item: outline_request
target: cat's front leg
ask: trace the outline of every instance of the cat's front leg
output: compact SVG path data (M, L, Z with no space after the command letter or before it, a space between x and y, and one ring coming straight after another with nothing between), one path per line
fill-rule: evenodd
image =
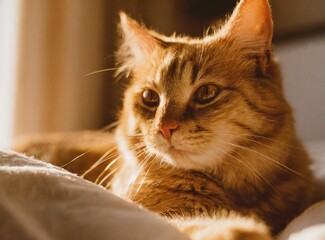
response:
M253 218L250 218L233 215L224 217L206 218L198 218L176 219L171 220L171 223L177 227L180 231L189 235L191 240L272 240L268 227L262 222L260 222Z

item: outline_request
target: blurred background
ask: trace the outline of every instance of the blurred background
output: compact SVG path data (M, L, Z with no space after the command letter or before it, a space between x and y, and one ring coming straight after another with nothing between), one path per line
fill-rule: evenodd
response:
M15 137L28 134L63 131L75 131L85 129L101 129L116 119L116 111L120 106L122 80L118 83L113 79L114 71L108 69L114 68L114 53L116 49L117 37L116 27L118 20L118 13L121 9L147 26L167 35L175 32L192 36L201 36L210 24L223 18L231 12L236 4L234 0L79 0L0 0L0 147L4 148L9 146ZM272 7L275 27L274 48L282 67L286 94L295 111L299 135L307 141L325 138L325 0L270 0ZM108 70L94 73L104 69Z

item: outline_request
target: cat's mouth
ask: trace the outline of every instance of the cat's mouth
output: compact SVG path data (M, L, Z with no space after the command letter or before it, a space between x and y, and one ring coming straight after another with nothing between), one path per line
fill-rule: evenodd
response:
M189 151L184 151L186 150L179 149L174 146L170 146L167 151L168 154L172 156L177 156L189 154Z

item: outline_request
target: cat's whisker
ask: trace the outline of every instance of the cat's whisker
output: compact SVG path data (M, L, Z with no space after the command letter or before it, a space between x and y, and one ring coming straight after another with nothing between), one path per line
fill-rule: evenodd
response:
M281 168L288 171L286 172L289 172L298 176L307 181L311 182L311 180L307 178L307 177L300 173L279 162L273 159L268 156L250 148L243 147L239 145L230 143L229 144L233 146L241 149L250 151L255 153L259 155L265 159L273 163L280 168Z
M84 177L88 174L98 166L104 162L108 160L109 160L109 158L115 155L110 156L110 153L111 154L115 151L116 151L117 147L114 147L110 149L103 154L102 157L99 158L88 170L81 175L83 177ZM118 153L114 153L116 154Z
M280 152L286 155L290 154L289 153L278 148L265 144L261 142L256 141L246 137L241 136L237 134L231 134L233 133L228 134L226 133L222 133L222 135L233 136L235 136L246 141L252 142L260 145L270 149L273 150L279 151Z
M143 148L143 145L139 147L135 147L131 149L135 151L137 150L141 150L137 152L136 155L137 158L141 158L142 156L143 155L147 153L142 149L140 148ZM124 166L122 165L121 165L116 168L118 169L114 169L112 174L112 172L110 172L104 179L103 178L99 184L100 185L102 185L106 180L107 179L118 170L119 170ZM117 173L106 185L105 188L108 188L118 175Z
M225 154L237 160L242 164L247 167L247 169L251 171L259 181L263 184L263 181L270 186L273 190L279 194L278 190L262 175L259 171L255 169L243 155L237 152L235 153L237 154L242 158L244 159L242 160L234 156L226 151L224 151ZM230 150L229 148L228 150Z
M120 156L118 156L118 157L109 163L105 168L98 176L95 181L96 185L98 182L102 177L105 173L106 172L116 163L117 163L117 162L120 158Z
M118 172L116 175L115 173L118 171L119 172L123 172L123 170L120 170L126 167L127 166L122 164L120 165L110 172L105 176L105 179L102 179L100 183L98 184L103 184L106 180L107 179L113 175L114 173L115 175L114 175L110 181L108 181L105 187L105 188L109 188L114 181L120 176ZM125 186L122 188L127 188L127 186ZM139 157L141 157L140 155Z
M140 190L142 186L146 180L146 178L149 172L151 167L149 167L143 176L141 181L137 189L135 194L139 194L138 193Z
M118 126L119 122L117 121L115 121L110 124L106 126L100 130L99 131L103 132L107 132L111 131L111 130L116 128Z
M117 167L109 173L106 175L105 176L98 184L99 185L103 186L104 182L108 179L114 174L121 169L121 166L120 166L118 167ZM108 189L113 181L113 178L110 182L109 180L108 182L105 186L106 189Z
M60 166L62 168L64 168L74 162L90 152L95 148L92 148L90 149L74 158L70 161Z
M137 168L135 172L132 174L134 174L130 181L129 186L128 188L131 189L134 185L140 174L143 169L143 167L147 164L151 157L151 155L147 153L146 154L144 158ZM129 194L131 194L134 192L129 191ZM130 197L129 195L128 197Z
M96 74L104 72L113 71L117 70L119 68L114 67L116 68L108 68L104 69L91 72L82 76L82 77L86 77Z
M285 145L291 148L300 149L296 146L291 144L286 143L288 142L283 142L276 140L275 139L263 136L254 134L248 134L234 133L230 133L237 136L245 136L258 138L263 139L277 143ZM224 132L223 134L225 134Z
M96 166L93 165L90 169L86 170L89 171L88 173L86 172L81 176L84 177L90 173L90 172L94 170L100 165L108 161L111 161L116 158L119 157L118 154L119 153L114 153L116 154L112 154L104 158L99 161L99 160L95 162L96 164ZM99 174L100 175L102 175L103 171L104 173L106 168ZM108 163L110 164L112 162ZM96 177L98 178L100 176Z

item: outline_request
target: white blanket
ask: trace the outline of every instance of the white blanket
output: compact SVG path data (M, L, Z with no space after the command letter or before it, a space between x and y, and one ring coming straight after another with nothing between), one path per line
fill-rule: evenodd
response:
M126 240L141 240L150 239L157 240L188 239L182 235L175 229L159 218L145 209L116 197L108 191L78 177L64 170L49 164L12 152L0 152L0 240L12 239L17 240L24 239L42 240L67 239Z
M68 239L144 240L150 239L155 240L181 240L187 238L157 216L134 204L121 199L104 189L62 169L20 154L8 151L0 151L0 239L39 239L43 240ZM278 236L278 240L325 240L325 200L313 206L295 220ZM325 177L325 142L308 145L310 151L316 160L313 168L319 181L319 195L325 193L324 189Z

